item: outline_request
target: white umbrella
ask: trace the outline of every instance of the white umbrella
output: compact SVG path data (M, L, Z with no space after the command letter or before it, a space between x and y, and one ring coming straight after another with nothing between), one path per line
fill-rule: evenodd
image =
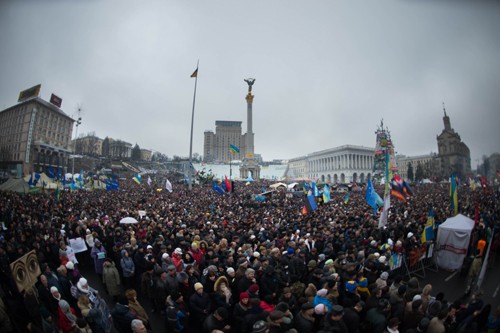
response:
M136 218L131 217L126 217L120 220L120 224L134 224L139 222L135 219Z

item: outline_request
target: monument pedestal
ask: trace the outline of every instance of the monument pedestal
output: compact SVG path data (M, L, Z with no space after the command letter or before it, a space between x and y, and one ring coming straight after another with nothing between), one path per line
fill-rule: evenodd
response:
M245 179L246 179L250 176L253 180L258 181L260 178L260 167L256 162L255 160L251 159L244 159L242 164L240 167L240 178Z

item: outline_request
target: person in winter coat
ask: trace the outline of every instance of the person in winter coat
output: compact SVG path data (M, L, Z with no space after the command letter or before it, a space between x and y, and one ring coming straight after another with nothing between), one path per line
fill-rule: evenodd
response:
M209 296L205 291L204 293L204 288L202 284L198 282L194 285L195 292L190 298L189 303L191 311L191 317L195 327L199 327L197 328L201 330L201 326L207 317L211 308L211 301Z
M77 283L75 288L72 288L72 296L77 299L83 295L88 298L93 309L97 310L101 315L101 325L106 333L109 333L111 330L112 323L110 319L110 312L106 302L99 295L98 291L88 285L88 281L84 278L80 278L80 279Z
M215 330L223 331L228 333L230 329L228 322L228 314L227 309L223 307L219 307L210 315L206 318L203 324L203 333L211 333Z
M141 289L142 293L146 296L152 305L153 307L151 311L152 312L158 311L160 310L156 308L155 295L155 286L154 269L152 265L148 265L145 272L142 274L141 283Z
M57 327L64 333L73 333L76 326L76 321L77 319L75 309L71 308L68 302L64 300L60 300L59 303L57 321Z
M127 289L133 288L134 284L135 276L135 265L133 260L130 256L128 251L124 249L121 252L122 257L120 261L120 265L122 269L123 281L124 287Z
M168 332L184 332L186 329L187 323L186 323L189 316L189 313L182 294L178 292L175 292L167 297L166 304L166 313L165 326Z
M301 311L299 312L295 318L295 328L296 328L298 332L313 332L315 327L315 319L313 315L314 313L314 306L310 303L304 303L301 307Z
M212 298L214 302L214 306L217 308L222 306L228 310L232 307L233 300L232 302L232 294L230 289L228 286L228 279L224 276L220 276L216 281L214 285L214 292Z
M313 300L312 304L315 306L319 304L323 304L328 308L328 312L330 312L332 308L333 305L329 298L327 297L328 293L328 290L326 289L320 289L316 294L316 295Z
M102 277L103 271L103 267L107 254L106 250L100 241L101 240L95 239L94 247L92 249L90 254L94 262L94 268L96 273L101 277Z
M121 293L121 289L120 276L115 264L112 260L108 258L105 262L103 266L103 271L102 280L110 296L112 296L114 301L116 301L118 297Z
M381 298L378 303L378 306L369 310L366 315L366 320L371 324L372 328L372 333L381 333L385 330L387 323L387 315L390 310L390 305L388 300L384 298Z
M234 306L233 315L233 328L235 332L241 332L245 315L249 313L250 306L249 305L249 298L250 300L248 293L244 292L242 292L239 297L240 301Z
M135 318L139 319L143 322L146 327L150 327L150 322L148 314L142 306L137 299L137 294L136 290L132 289L127 289L125 292L125 297L127 298L130 311L133 313Z
M131 312L128 305L128 301L125 296L120 296L115 306L111 312L112 320L113 318L113 323L117 331L121 333L133 333L131 327L131 323L134 318L134 316Z
M88 297L85 295L81 295L78 299L77 304L81 312L83 317L89 325L93 333L105 333L105 327L103 324L102 314L100 312L93 308Z

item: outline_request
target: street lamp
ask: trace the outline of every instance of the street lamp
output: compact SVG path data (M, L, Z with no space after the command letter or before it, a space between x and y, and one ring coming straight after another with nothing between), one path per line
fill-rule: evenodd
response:
M74 173L74 163L76 151L77 139L78 128L81 123L82 118L80 117L78 117L76 124L75 138L74 145L73 155L72 162L72 179L73 181Z

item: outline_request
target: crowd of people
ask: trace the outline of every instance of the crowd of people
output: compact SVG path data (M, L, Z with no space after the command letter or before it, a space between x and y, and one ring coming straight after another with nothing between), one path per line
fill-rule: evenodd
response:
M160 188L123 181L118 191L82 190L61 193L58 201L53 192L30 194L1 193L0 200L0 282L1 289L0 332L97 332L240 332L244 333L275 332L372 332L377 333L500 332L500 309L484 303L478 290L461 299L447 299L445 290L433 290L432 286L391 267L388 260L393 252L406 256L421 243L420 237L431 208L437 225L452 215L448 187L439 183L413 187L414 196L405 203L393 201L386 227L378 229L378 218L366 202L363 191L353 191L349 197L332 191L330 202L319 204L317 210L304 213L304 195L296 195L284 190L276 190L263 201L253 200L266 183L237 184L231 193L219 194L209 185L197 185L191 191L181 185L171 193ZM478 207L481 213L471 238L470 255L474 257L478 243L491 242L491 265L495 264L495 255L499 247L499 233L489 237L499 224L499 191L492 187L475 191L464 185L459 188L460 213L474 218ZM9 264L34 250L37 256L41 273L34 287L19 292ZM82 238L89 250L76 253L68 240ZM83 270L99 278L97 285L89 285L89 276L83 276ZM120 224L123 217L136 217L138 224ZM161 327L153 327L160 317Z

